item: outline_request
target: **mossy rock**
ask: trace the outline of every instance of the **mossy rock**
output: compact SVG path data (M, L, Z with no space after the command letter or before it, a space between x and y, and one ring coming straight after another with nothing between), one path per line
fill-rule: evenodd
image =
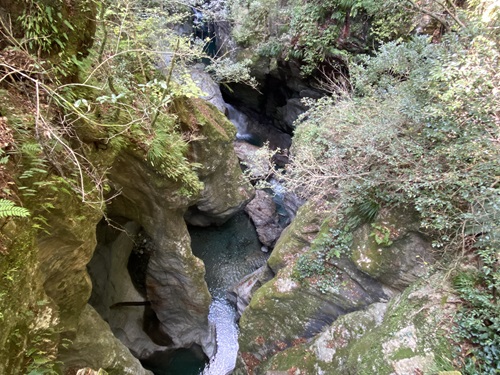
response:
M32 362L34 358L27 353L38 355L39 350L52 354L57 353L58 336L56 332L58 313L57 307L45 293L43 285L44 279L38 268L38 262L36 240L36 231L33 227L33 222L31 218L18 219L4 218L0 238L3 249L0 256L0 374L22 374ZM51 339L50 345L46 345L41 341L45 339Z
M298 211L296 216L290 225L282 233L267 263L275 273L297 259L297 257L301 254L308 250L314 240L320 231L323 221L329 217L330 212L330 208L326 202L319 200L307 201Z
M365 224L354 232L351 258L357 268L379 281L390 287L401 291L407 286L429 273L430 267L434 261L431 243L424 235L419 232L419 219L416 213L408 210L395 209L391 210L383 210L372 224Z
M130 352L113 334L108 325L90 305L86 305L81 314L78 324L77 333L70 346L61 350L60 357L64 364L65 373L69 373L73 370L87 367L101 370L88 374L129 375L146 375L151 373L143 368L139 361Z
M262 365L257 374L269 374L273 371L296 371L301 374L359 374L404 375L414 373L433 374L441 370L453 370L451 336L453 322L452 317L456 310L457 299L443 275L439 273L426 280L422 280L412 285L388 304L375 304L362 311L354 312L341 317L311 341L286 350L276 355Z
M337 259L335 265L328 266L337 269L337 273L317 275L304 279L298 278L297 261L301 255L309 254L317 244L312 243L331 224L331 212L328 205L321 201L311 201L302 206L293 222L281 236L268 262L273 271L277 272L276 276L256 291L240 320L240 334L239 341L242 367L249 371L254 371L261 362L278 352L309 339L320 332L324 327L342 315L357 309L361 309L370 304L388 298L381 286L355 268L354 264L347 259ZM321 290L315 286L320 279L331 283L329 288Z

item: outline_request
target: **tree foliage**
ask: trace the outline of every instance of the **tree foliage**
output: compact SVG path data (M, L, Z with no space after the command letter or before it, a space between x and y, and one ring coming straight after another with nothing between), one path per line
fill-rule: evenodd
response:
M466 359L468 373L495 373L500 359L496 346L499 340L498 323L500 307L496 294L499 287L500 209L500 117L500 74L498 44L500 40L498 12L491 12L492 2L479 2L461 17L465 27L443 36L441 43L432 43L427 36L416 36L407 41L396 41L383 44L376 54L353 58L350 65L353 92L309 102L311 109L298 120L292 151L292 162L287 168L285 178L291 188L307 197L321 195L336 199L347 210L365 205L414 207L420 214L422 230L432 238L434 247L455 254L472 254L480 260L479 273L471 279L461 278L457 285L464 299L464 312L458 322L461 337L473 344Z
M288 59L295 59L302 63L302 70L305 75L311 74L319 65L332 59L344 56L346 51L359 53L371 50L381 42L399 39L408 39L414 31L422 29L426 32L433 33L443 27L447 30L460 21L457 15L459 8L454 6L447 6L442 1L429 1L417 4L410 0L389 0L385 1L363 0L330 0L326 1L314 0L303 1L293 0L283 3L275 0L255 1L231 0L229 4L231 10L230 14L234 23L233 36L241 45L255 47L261 54Z

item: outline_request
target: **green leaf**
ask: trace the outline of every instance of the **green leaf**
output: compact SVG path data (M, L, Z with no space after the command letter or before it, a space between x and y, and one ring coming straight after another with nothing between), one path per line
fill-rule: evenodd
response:
M0 218L5 218L10 216L17 217L25 217L30 216L30 212L26 209L22 207L16 206L15 206L14 202L4 199L0 199Z
M65 20L63 22L67 27L73 31L74 31L74 28L69 21Z

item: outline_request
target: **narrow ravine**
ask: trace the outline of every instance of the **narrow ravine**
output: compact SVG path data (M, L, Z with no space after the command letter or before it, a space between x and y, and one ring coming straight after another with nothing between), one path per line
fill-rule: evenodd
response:
M265 264L268 256L260 250L261 246L254 227L250 220L245 213L241 212L232 218L222 226L202 228L198 227L190 227L193 253L204 261L206 269L206 280L213 299L210 309L209 320L215 329L216 333L217 351L201 374L205 375L223 375L231 373L235 366L238 349L238 332L235 307L226 297L227 291L246 275Z

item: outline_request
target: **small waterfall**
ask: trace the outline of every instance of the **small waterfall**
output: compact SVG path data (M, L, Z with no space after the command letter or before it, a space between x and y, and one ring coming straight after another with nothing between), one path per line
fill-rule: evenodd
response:
M237 133L236 138L238 139L242 139L242 137L249 136L248 132L248 128L249 120L247 116L233 107L231 104L226 103L226 107L228 112L228 119L235 125L237 129Z
M212 358L202 374L205 375L227 375L231 373L236 364L238 349L238 330L236 324L236 313L234 307L230 305L226 299L217 297L213 301L210 307L209 318L210 323L215 326L216 332L217 349L216 353Z
M251 131L252 126L251 121L248 116L238 110L231 105L226 103L228 118L236 127L237 131L236 139L239 140L244 141L257 146L262 146L263 140L262 142L261 138Z

